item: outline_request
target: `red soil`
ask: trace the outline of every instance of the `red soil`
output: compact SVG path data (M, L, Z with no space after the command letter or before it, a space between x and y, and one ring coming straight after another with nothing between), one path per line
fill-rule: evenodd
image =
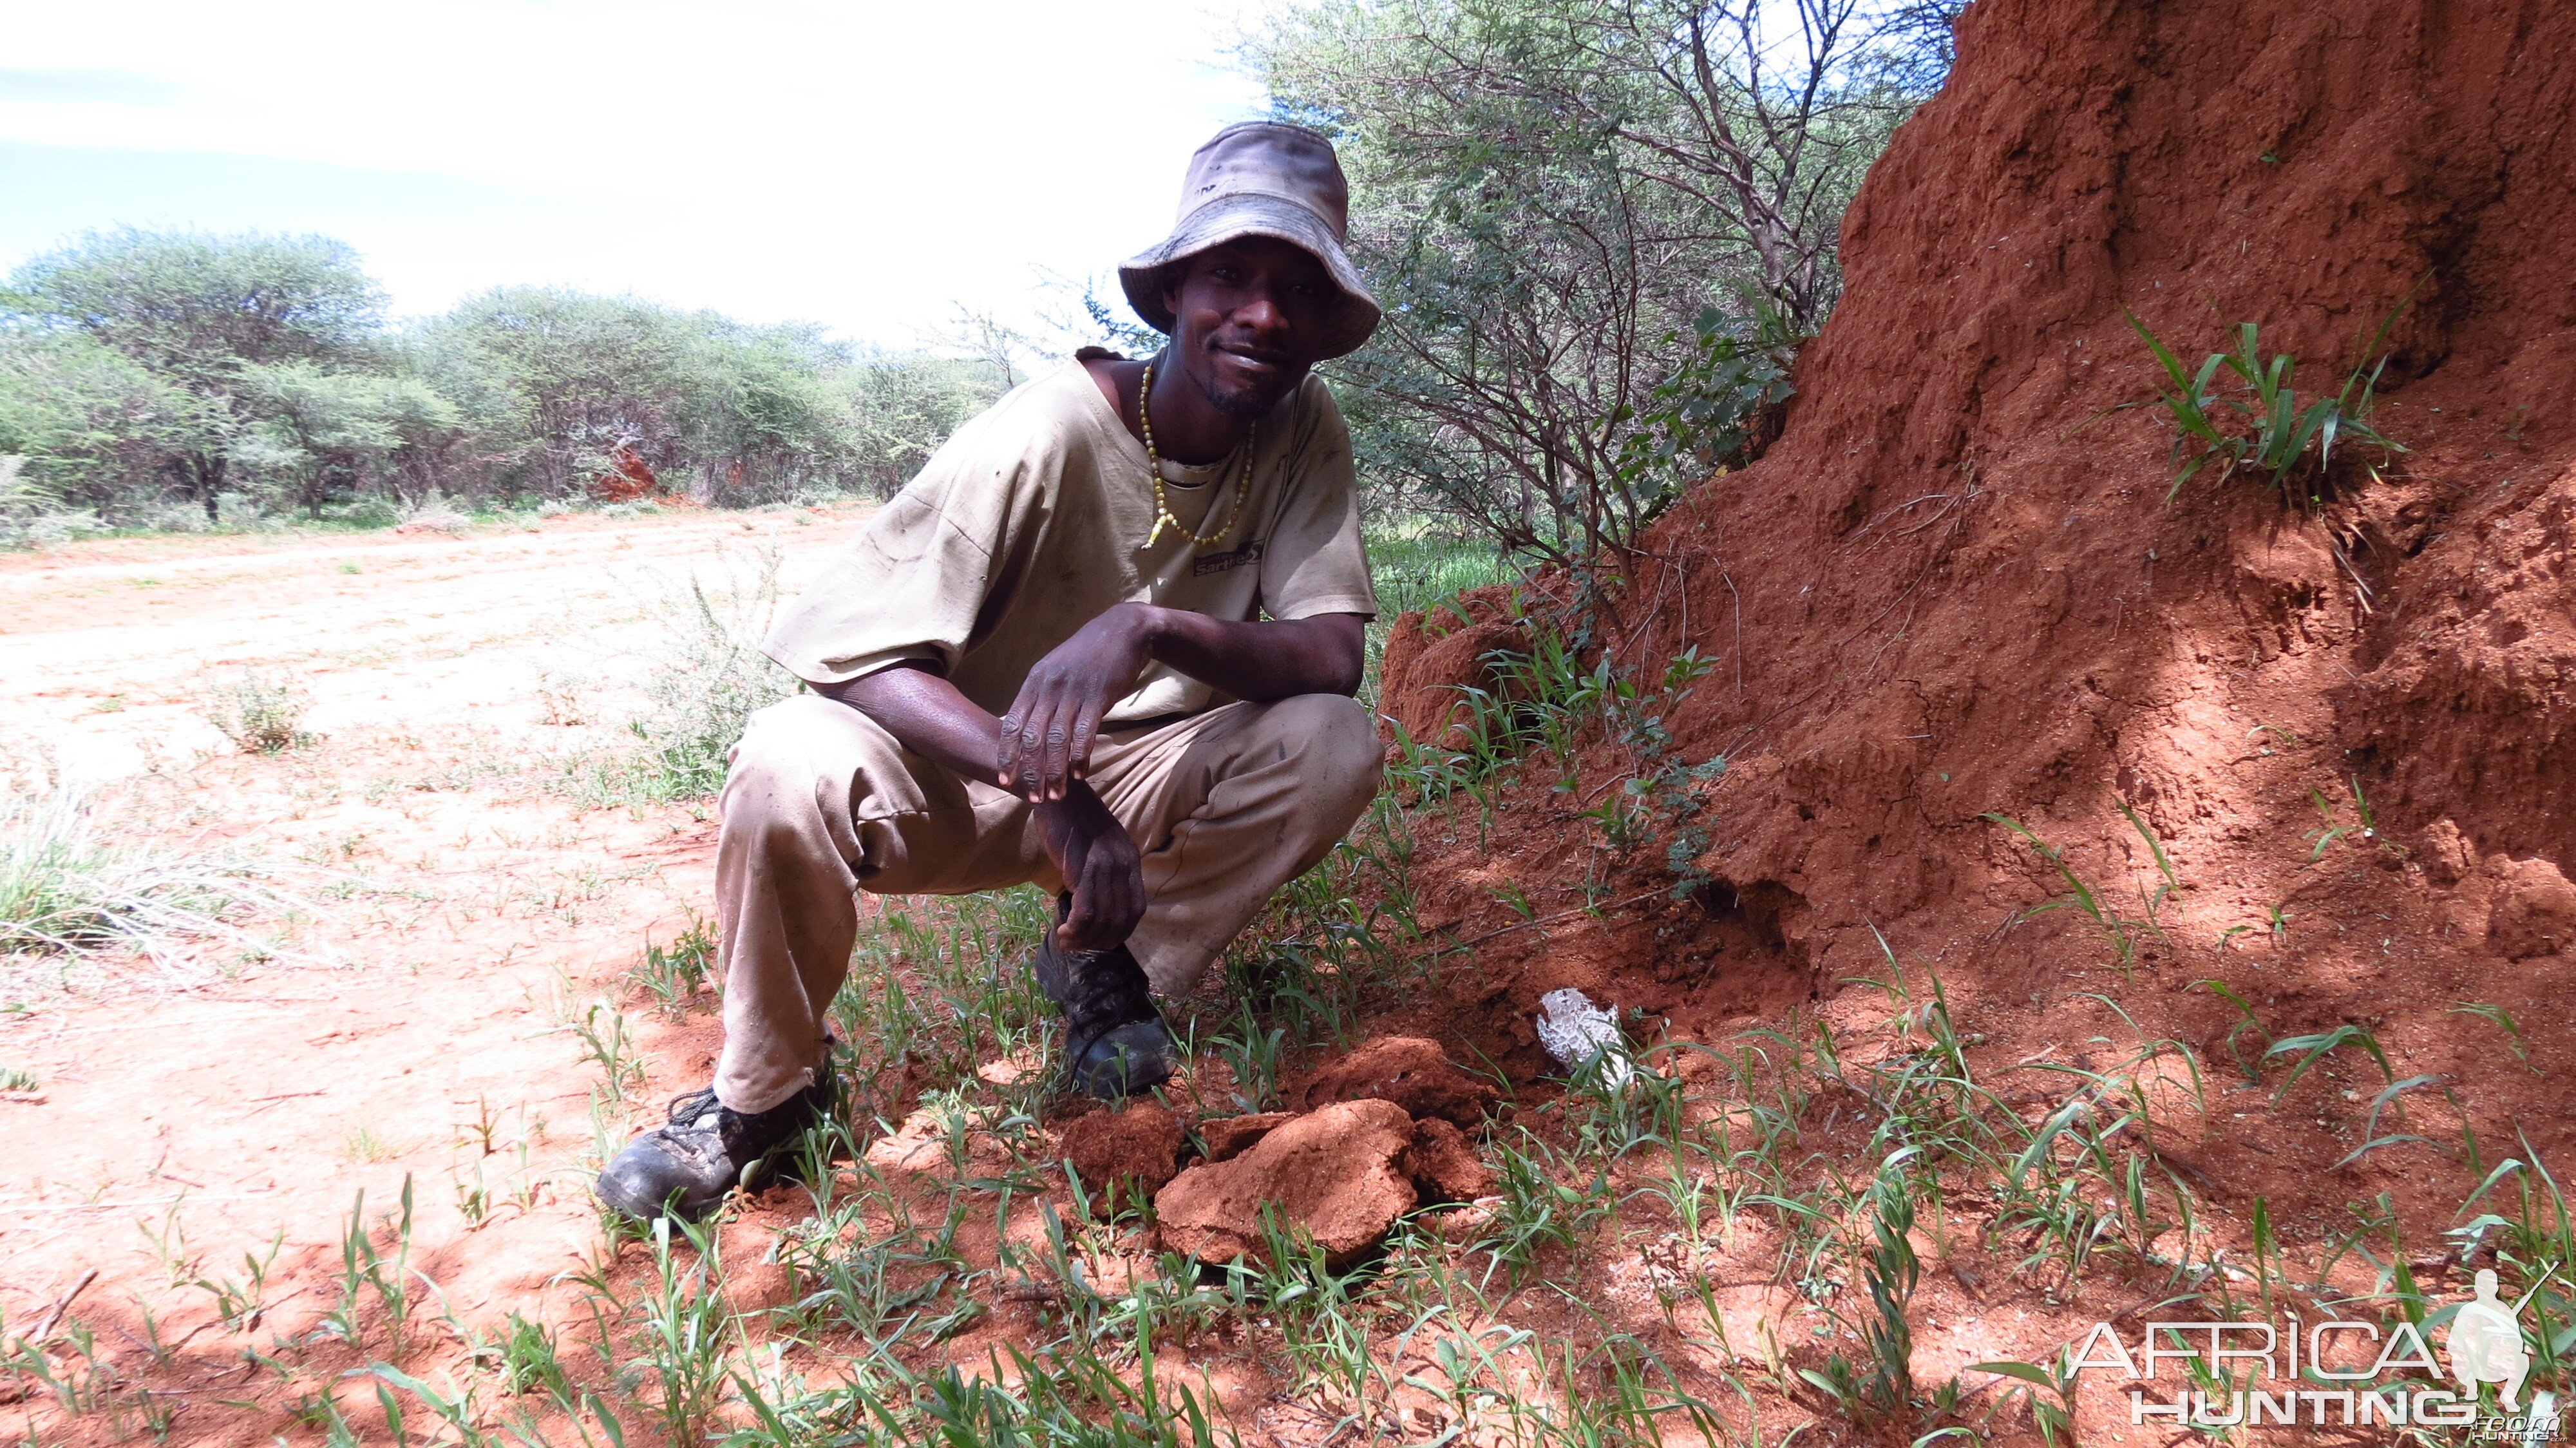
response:
M1154 1204L1163 1248L1214 1262L1264 1255L1264 1207L1275 1208L1281 1222L1305 1229L1334 1265L1345 1263L1377 1244L1398 1218L1415 1207L1417 1191L1400 1165L1414 1139L1413 1122L1401 1107L1374 1099L1333 1104L1275 1127L1240 1156L1184 1171L1156 1196Z
M1128 1182L1148 1197L1176 1175L1187 1132L1179 1118L1159 1103L1139 1100L1119 1110L1092 1111L1065 1124L1058 1154L1080 1175L1086 1190L1097 1196L1104 1187Z
M1466 1129L1480 1128L1497 1094L1492 1086L1460 1069L1434 1041L1408 1035L1375 1038L1316 1070L1299 1095L1302 1103L1310 1110L1338 1101L1378 1099L1394 1102L1416 1118L1439 1118Z
M2396 1058L2398 1074L2441 1073L2458 1106L2409 1097L2413 1134L2340 1169L2381 1080L2358 1056L2304 1079L2281 1111L2216 1084L2176 1139L2222 1203L2269 1195L2275 1220L2337 1223L2346 1203L2393 1191L2416 1234L2443 1225L2472 1184L2457 1150L2463 1117L2494 1142L2521 1128L2546 1158L2576 1142L2562 1078L2524 1067L2499 1029L2452 1012L2459 1001L2504 1006L2520 1023L2533 1069L2567 1061L2576 1033L2565 1012L2576 923L2576 8L2522 2L2473 11L2393 0L2326 8L2267 0L2147 5L1979 0L1948 89L1902 129L1848 213L1847 296L1806 354L1786 433L1754 464L1696 488L1644 538L1614 622L1617 656L1647 667L1688 646L1716 661L1670 721L1683 757L1731 766L1707 792L1714 886L1685 904L1655 891L1664 847L1628 862L1607 922L1516 929L1479 947L1424 1025L1463 1036L1519 1074L1539 1074L1527 1021L1543 991L1567 984L1716 1041L1814 998L1847 1026L1880 997L1844 984L1887 974L1875 926L1915 974L1937 968L1993 1071L2126 1051L2132 1031L2094 993L2115 997L2148 1036L2192 1043L2223 1079L2234 1012L2197 981L2218 977L2249 997L2274 1035L2366 1025ZM2213 467L2167 503L2170 435L2130 309L2193 366L2241 319L2261 322L2265 349L2297 353L2306 396L2337 386L2381 320L2408 298L2374 422L2411 449L2379 477L2338 469L2339 495L2311 514ZM1578 813L1634 765L1607 744L1588 755L1577 801L1525 783L1485 835L1464 825L1417 868L1433 882L1424 918L1463 939L1512 925L1504 884L1543 912L1585 903L1573 889L1600 846ZM2065 910L2015 923L2065 887L2031 849L1982 815L2018 819L2128 917L2160 884L2132 804L2170 853L2182 885L2144 939L2133 981L2089 922ZM1390 648L1388 708L1416 728L1437 727L1440 705L1422 690L1471 680L1474 645Z
M1494 1184L1493 1173L1476 1154L1466 1134L1444 1118L1433 1117L1416 1120L1413 1139L1398 1167L1413 1180L1425 1201L1471 1201L1490 1192Z
M1247 1151L1272 1129L1293 1118L1289 1112L1273 1112L1200 1121L1197 1128L1204 1145L1204 1159L1210 1162L1226 1161Z

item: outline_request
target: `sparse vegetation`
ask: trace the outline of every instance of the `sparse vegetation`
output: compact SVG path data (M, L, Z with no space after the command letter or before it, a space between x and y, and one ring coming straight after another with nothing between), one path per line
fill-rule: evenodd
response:
M220 829L257 812L310 865L413 873L333 900L370 951L346 978L434 1023L384 1042L437 1060L447 1026L513 1052L454 1082L385 1065L349 1100L385 1008L321 1032L298 1012L333 981L191 995L165 1024L244 1050L311 1053L313 1080L209 1079L219 1145L165 1126L30 1183L20 1259L105 1219L124 1280L9 1281L0 1396L28 1442L271 1436L341 1445L1202 1448L1253 1441L1503 1448L2078 1442L2117 1436L2126 1405L2070 1330L2184 1317L2431 1331L2491 1267L2550 1394L2576 1383L2576 1218L2529 1136L2568 1041L2523 966L2445 976L2444 942L2564 911L2563 879L2472 812L2428 830L2426 762L2355 750L2353 713L2253 685L2276 658L2339 691L2329 632L2298 621L2195 675L2170 638L2064 696L1928 603L2058 524L2047 460L1897 400L1817 451L1794 504L1836 540L1758 580L1740 559L1779 551L1718 507L1663 510L1758 444L1786 400L1791 353L1834 301L1841 202L1925 80L1951 5L1449 9L1428 0L1321 0L1256 47L1276 104L1350 142L1362 256L1385 286L1389 331L1341 372L1363 466L1407 478L1364 499L1380 581L1368 697L1392 615L1486 584L1512 624L1437 739L1399 738L1381 795L1346 842L1280 892L1195 993L1165 1003L1189 1058L1144 1123L1057 1097L1062 1026L1026 969L1054 914L1046 891L864 900L849 979L827 1005L841 1105L701 1226L588 1217L590 1175L707 1071L718 944L703 909L707 811L746 717L797 687L756 648L777 594L778 552L648 581L615 665L541 676L504 729L406 721L399 736L210 768L230 794L187 794L152 755L137 790ZM706 497L807 498L892 484L1009 361L889 367L810 334L555 292L505 290L393 332L350 259L324 245L123 236L21 270L0 339L0 543L142 526L470 526L504 505L683 487ZM1218 1118L1320 1101L1317 1066L1390 1029L1435 1035L1493 1103L1415 1111L1392 1169L1415 1205L1352 1255L1270 1206L1241 1261L1186 1257L1153 1191L1071 1167L1077 1120L1215 1143ZM0 961L33 974L106 950L188 957L287 902L271 873L156 853L78 795L33 791L0 814ZM2332 499L2356 452L2404 453L2372 426L2384 356L2309 398L2248 324L2195 375L2149 334L2178 436L2172 485L2255 474L2304 507ZM275 281L285 314L214 307L203 354L167 359L70 303L109 285L241 276ZM48 1122L103 1080L90 1043L130 1024L0 999L11 1054L0 1107ZM2180 629L2173 535L2142 540L2155 592L2081 572L2009 594L2049 646L2153 626ZM315 1214L204 1163L274 1129L337 1183L337 1244L282 1230ZM1530 995L1563 980L1609 1005L1616 1044L1560 1072L1530 1038ZM225 732L254 755L302 744L300 685L245 674ZM1763 679L1762 649L1813 653L1872 696L1843 729ZM1834 456L1875 430L1967 479L1835 491ZM2023 263L1997 229L1938 249L1959 279ZM2190 1357L2169 1385L2222 1403L2251 1381L2241 1363ZM100 597L165 604L194 578L158 564L99 584ZM1971 341L2098 343L2102 317L1975 330ZM1959 522L1989 460L2018 497L2006 526ZM167 698L125 679L105 731L147 733ZM2088 728L2171 741L2098 774ZM2438 920L2421 909L2435 865L2481 873ZM442 538L365 565L371 591L454 542ZM1997 372L1983 418L2054 404ZM1741 577L1767 637L1718 639ZM1834 800L1845 758L1898 783ZM1418 1175L1435 1147L1467 1154L1465 1183ZM331 776L368 749L396 760L362 785ZM2012 928L2064 909L2075 934ZM2101 532L2090 493L2062 530Z
M2047 843L2035 830L2008 816L1989 811L1981 817L2003 826L2019 837L2045 862L2067 888L2065 893L2026 910L2019 918L2028 919L2060 909L2073 909L2093 923L2113 952L2117 966L2126 977L2133 969L2141 937L2149 933L2161 933L2153 918L2153 910L2173 884L2169 866L2163 859L2161 847L2138 819L2131 820L2154 846L2160 868L2166 872L2166 881L2154 896L2148 897L2149 917L2142 920L2125 917L2114 902L2070 867L2060 849Z
M294 675L250 669L215 681L207 687L204 707L208 720L239 749L247 753L274 754L313 743L315 737L299 726L313 703L309 689Z
M712 314L543 287L498 287L417 325L387 327L382 293L347 245L327 238L124 230L89 234L17 267L0 290L0 546L48 546L95 533L135 529L228 530L278 526L298 512L309 524L384 528L406 520L450 528L489 508L679 494L734 504L893 491L959 422L1000 392L990 362L856 349L805 325L754 327Z
M713 797L723 786L729 751L752 713L797 691L799 683L760 652L758 645L778 601L778 552L770 547L749 558L731 557L715 568L657 580L642 601L648 641L641 652L640 681L646 707L624 721L632 746L568 760L574 794L586 805L683 803Z
M2332 469L2335 444L2375 448L2383 460L2408 450L2370 426L2378 383L2389 359L2379 351L2403 307L2392 311L2362 351L2364 356L2333 396L2318 396L2301 407L2294 388L2295 359L2285 352L2263 360L2255 322L2239 324L2235 350L2211 353L2196 373L2187 372L2170 349L2131 313L2128 321L2152 352L2172 390L2159 390L2158 400L2177 429L2172 455L2177 466L2166 500L2170 501L2210 462L2220 462L2219 483L2241 469L2260 471L2283 500L2311 508L2322 503L2333 487ZM2233 392L2218 386L2222 369L2236 380Z
M133 823L87 791L67 783L32 786L22 783L0 794L0 958L22 965L28 957L78 958L118 949L143 954L165 969L176 969L184 945L193 939L242 940L238 917L253 911L284 913L300 905L283 887L283 872L270 866L186 852L132 839Z
M628 975L666 1013L678 1014L708 984L716 959L716 943L709 922L692 915L688 925L666 946L648 943L641 958Z

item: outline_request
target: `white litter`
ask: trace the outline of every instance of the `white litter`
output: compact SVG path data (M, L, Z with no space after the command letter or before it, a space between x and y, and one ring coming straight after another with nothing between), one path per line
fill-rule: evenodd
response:
M1598 1084L1611 1091L1623 1090L1633 1077L1615 1009L1597 1006L1578 989L1568 987L1543 994L1535 1030L1542 1045L1570 1077L1579 1075L1599 1057Z

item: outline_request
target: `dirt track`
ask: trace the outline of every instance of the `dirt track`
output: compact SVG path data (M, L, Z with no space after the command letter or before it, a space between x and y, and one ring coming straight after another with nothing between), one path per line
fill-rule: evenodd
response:
M542 787L543 759L607 740L646 597L690 568L742 567L754 544L775 538L789 588L865 515L833 513L561 520L532 532L418 539L380 535L252 550L231 539L126 541L0 561L0 726L14 746L49 741L72 773L108 782L174 839L314 867L300 887L326 907L265 961L225 944L203 946L167 973L133 962L65 992L38 987L0 1020L0 1063L33 1073L37 1089L0 1098L0 1121L21 1146L0 1169L0 1307L11 1326L37 1321L89 1268L99 1271L77 1306L108 1349L148 1336L138 1305L149 1302L167 1342L199 1324L208 1298L172 1287L197 1271L232 1274L282 1230L267 1330L294 1333L320 1315L356 1192L372 1217L393 1208L408 1175L416 1198L415 1256L468 1319L503 1291L530 1312L598 1236L578 1158L592 1143L587 1096L601 1074L557 1023L631 962L646 939L668 940L703 897L714 827L689 809L579 811ZM289 666L311 682L317 744L268 759L233 753L195 708L206 679L241 665ZM649 1081L631 1095L639 1108L704 1081L706 1024L675 1028L637 1012ZM583 724L548 724L540 680L573 681L568 698ZM458 1210L477 1176L498 1207L477 1229ZM192 1441L230 1441L201 1411ZM199 1388L227 1393L211 1357ZM232 1419L246 1442L275 1430Z

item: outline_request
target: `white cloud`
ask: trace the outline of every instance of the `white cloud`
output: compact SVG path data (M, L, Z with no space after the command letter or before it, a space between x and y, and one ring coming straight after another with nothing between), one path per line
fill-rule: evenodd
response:
M80 184L20 187L12 202L57 229L46 236L0 235L20 255L74 227L136 222L234 227L266 206L294 228L327 230L357 243L404 311L433 310L478 287L525 280L627 291L762 319L817 318L849 334L899 341L946 316L953 300L1020 314L1033 303L1034 268L1093 273L1154 238L1168 221L1186 155L1219 124L1257 112L1260 97L1224 54L1236 27L1198 0L1121 0L1115 4L564 3L176 3L124 0L41 6L18 0L0 95L0 143L75 149L94 161ZM211 200L186 170L196 156L209 182L237 157L267 162L248 192ZM416 173L445 206L405 206L386 173Z

